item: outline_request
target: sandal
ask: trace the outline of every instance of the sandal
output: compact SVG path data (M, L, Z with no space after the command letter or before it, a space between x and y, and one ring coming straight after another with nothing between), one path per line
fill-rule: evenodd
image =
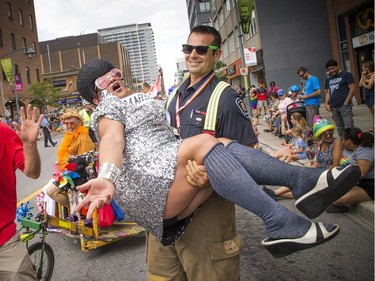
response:
M269 129L265 129L262 131L267 132L271 132L273 131Z
M338 234L340 229L338 225L334 225L334 228L329 232L321 222L317 223L312 222L310 228L304 236L300 238L290 239L275 239L267 238L260 243L271 253L273 257L277 258L281 258L293 253L299 251L314 247L326 242L332 239Z
M314 219L324 212L326 208L345 194L357 183L361 176L361 171L358 165L350 165L343 168L341 167L336 167L330 170L324 171L320 176L315 187L313 189L302 196L295 201L295 206L305 215L310 219Z

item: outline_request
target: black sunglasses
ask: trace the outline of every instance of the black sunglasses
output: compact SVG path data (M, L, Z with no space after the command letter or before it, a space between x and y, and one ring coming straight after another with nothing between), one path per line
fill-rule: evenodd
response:
M185 54L191 54L194 49L195 49L198 55L206 55L209 49L215 51L219 49L219 47L211 45L207 46L194 46L186 44L183 44L182 47L182 52Z
M305 74L305 72L304 72L298 76L302 78Z

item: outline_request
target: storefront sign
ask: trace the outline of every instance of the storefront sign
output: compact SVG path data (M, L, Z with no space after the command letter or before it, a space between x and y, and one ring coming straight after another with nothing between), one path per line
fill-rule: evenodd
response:
M250 47L252 48L244 48L245 62L246 65L248 66L252 66L257 65L256 48L254 47Z
M353 48L356 48L371 44L374 44L374 33L373 31L353 38L352 37L352 42Z

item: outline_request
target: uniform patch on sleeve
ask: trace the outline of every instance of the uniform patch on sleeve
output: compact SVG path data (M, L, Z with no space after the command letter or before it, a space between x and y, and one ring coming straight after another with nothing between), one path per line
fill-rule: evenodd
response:
M242 99L238 97L235 102L236 102L236 104L244 116L249 119L250 117L245 104Z

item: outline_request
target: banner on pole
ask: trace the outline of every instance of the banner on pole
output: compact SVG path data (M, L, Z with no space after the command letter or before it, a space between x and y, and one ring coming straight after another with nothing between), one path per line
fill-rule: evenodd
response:
M257 65L256 50L256 48L255 47L252 47L248 48L244 48L245 64L245 65L250 66L252 66Z
M8 81L12 86L13 84L13 78L12 63L11 58L5 58L7 59L2 59L1 62L2 68Z
M240 22L243 34L249 34L250 30L250 26L252 18L253 2L253 0L237 0L238 9L240 20Z
M22 91L23 89L22 78L20 73L16 74L15 75L15 80L16 90L18 91Z

